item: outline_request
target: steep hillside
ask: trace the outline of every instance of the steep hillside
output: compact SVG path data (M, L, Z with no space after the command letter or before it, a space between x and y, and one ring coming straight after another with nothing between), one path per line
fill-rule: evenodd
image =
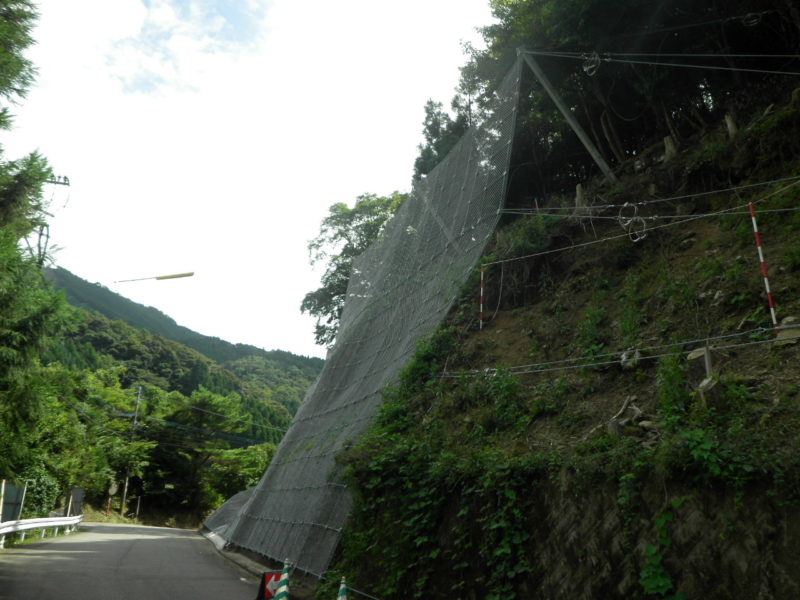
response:
M620 184L594 181L580 198L559 196L537 204L521 196L509 198L513 210L484 258L487 321L481 329L477 323L478 268L446 323L419 350L395 387L389 390L379 418L369 434L339 459L348 466L356 506L329 582L346 574L348 583L383 598L791 598L799 594L800 484L800 374L797 369L800 277L800 94L787 92L776 105L754 105L742 113L739 131L731 137L723 123L704 128L671 157L662 143L643 149L619 168ZM773 327L750 211L755 212L780 331ZM332 592L324 585L318 597Z

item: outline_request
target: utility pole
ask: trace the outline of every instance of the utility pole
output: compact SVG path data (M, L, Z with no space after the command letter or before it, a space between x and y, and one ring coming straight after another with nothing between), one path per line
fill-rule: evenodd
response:
M141 396L141 386L138 386L137 393L137 397L134 416L133 425L130 438L131 442L133 441L135 434L135 429L137 425L139 408ZM126 474L124 483L123 492L120 509L120 514L124 517L125 506L127 495L129 479L129 466L126 470Z

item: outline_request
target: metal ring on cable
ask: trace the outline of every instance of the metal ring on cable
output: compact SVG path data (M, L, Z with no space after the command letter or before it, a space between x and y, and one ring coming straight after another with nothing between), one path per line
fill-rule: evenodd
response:
M647 238L647 222L641 217L635 216L628 224L627 232L630 240L635 243ZM640 229L634 230L634 224L640 224Z
M618 220L621 227L627 231L628 228L633 219L637 218L638 212L638 206L630 203L626 201L621 207L618 216ZM633 212L630 216L624 216L623 213L627 208L632 208Z
M600 58L597 52L593 52L591 56L586 57L582 68L587 75L591 77L596 73L600 65Z
M751 27L758 25L761 22L763 13L749 13L742 17L740 21L744 26Z
M620 225L627 234L630 240L635 243L640 241L646 238L647 223L644 218L638 216L638 205L627 202L620 208L618 216L618 221ZM629 215L622 214L627 209L632 209L633 213Z

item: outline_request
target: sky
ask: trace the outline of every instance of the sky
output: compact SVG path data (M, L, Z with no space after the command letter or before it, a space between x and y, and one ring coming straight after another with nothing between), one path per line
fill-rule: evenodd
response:
M155 307L190 329L236 343L324 358L325 349L313 343L314 319L298 309L305 294L317 288L322 269L310 267L307 247L334 202L353 204L359 194L409 191L414 161L421 141L425 102L430 98L449 106L464 58L462 41L481 42L477 28L491 23L489 0L113 0L40 0L35 45L27 54L39 70L35 86L15 108L14 130L2 135L6 158L18 158L36 149L47 157L56 175L69 177L70 186L48 185L44 193L49 206L53 261L81 278L100 284L139 303ZM118 281L194 271L190 279Z

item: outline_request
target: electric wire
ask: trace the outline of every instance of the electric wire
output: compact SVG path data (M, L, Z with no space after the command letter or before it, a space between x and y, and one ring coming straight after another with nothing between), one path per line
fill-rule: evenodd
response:
M213 434L216 437L234 441L244 442L254 445L269 443L261 440L256 440L248 437L226 432L204 428L200 428L146 415L140 415L141 420L146 420L155 421L175 428ZM97 428L107 433L124 439L129 442L129 434L114 431L101 424L87 412L76 405L72 405L72 408L91 422ZM119 411L106 402L101 400L116 416L123 417L131 417L134 413L125 413ZM147 439L141 441L151 442L160 445L168 443L157 440ZM184 448L194 450L197 446L191 446L185 445ZM140 424L136 427L142 427Z
M246 415L239 418L233 419L228 415L222 413L201 408L197 406L186 403L171 397L167 394L166 398L174 403L187 408L208 414L221 417L234 422L244 421L253 415ZM284 428L271 425L267 425L254 422L251 422L250 425L264 429L285 433L288 427Z

